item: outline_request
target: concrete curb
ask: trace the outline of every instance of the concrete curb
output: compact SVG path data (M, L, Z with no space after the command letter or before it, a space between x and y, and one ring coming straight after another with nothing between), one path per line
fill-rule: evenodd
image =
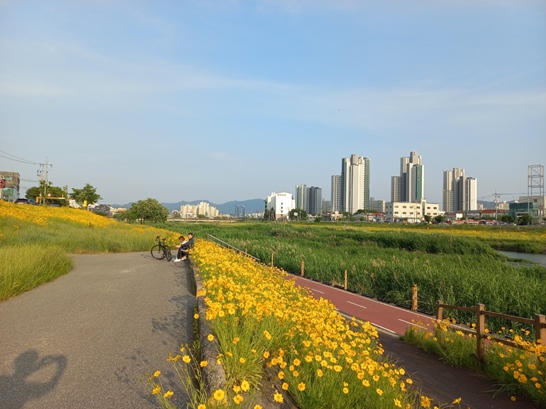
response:
M212 327L206 319L206 314L205 291L202 278L198 269L192 259L188 259L193 278L199 317L199 338L201 346L201 360L207 361L208 365L202 368L205 390L207 396L211 396L216 390L220 389L225 390L226 384L226 374L223 366L217 363L217 359L219 352L219 343L215 336L212 342L208 340L208 334L214 334ZM291 396L285 391L281 387L282 382L277 378L273 370L269 369L265 371L261 389L258 393L257 402L261 405L263 409L298 409L298 406ZM272 398L274 389L283 395L284 401L282 404L274 402Z
M215 335L210 324L206 319L206 308L204 296L204 288L202 279L198 269L190 258L189 263L192 271L195 284L196 295L196 299L199 317L198 321L199 325L199 337L201 352L200 360L208 362L208 365L202 368L202 372L207 396L211 396L218 389L224 389L226 381L225 371L222 365L217 363L217 359L219 351L219 344L216 337L211 341L207 338L210 334Z

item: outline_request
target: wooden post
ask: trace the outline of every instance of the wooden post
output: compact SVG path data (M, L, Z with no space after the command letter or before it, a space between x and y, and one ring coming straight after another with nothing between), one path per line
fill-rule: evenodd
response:
M273 268L274 262L274 254L276 253L272 252L271 257L271 268Z
M443 317L443 307L441 306L443 303L442 299L437 301L436 318L437 320L442 321Z
M304 274L304 269L305 269L304 265L304 261L302 258L301 265L301 275L303 278Z
M416 284L413 284L412 289L412 305L411 309L414 311L417 311L418 307L418 289Z
M542 346L546 345L546 315L540 314L535 314L535 333L536 341L541 343Z
M477 355L480 362L483 362L485 357L484 351L485 343L485 315L484 313L485 309L485 305L480 303L476 305L476 326L477 348Z
M345 269L344 274L344 289L347 290L348 286L348 274L347 269Z

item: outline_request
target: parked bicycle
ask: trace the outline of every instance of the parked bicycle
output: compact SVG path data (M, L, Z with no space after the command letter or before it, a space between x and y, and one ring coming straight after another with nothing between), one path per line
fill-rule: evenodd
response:
M167 261L171 261L172 257L171 250L169 246L165 244L165 238L161 239L160 236L156 236L157 244L152 247L150 251L153 258L154 258L158 260L166 259Z

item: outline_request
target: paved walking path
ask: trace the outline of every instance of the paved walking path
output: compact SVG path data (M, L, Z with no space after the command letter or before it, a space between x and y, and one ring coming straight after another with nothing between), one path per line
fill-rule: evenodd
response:
M170 353L176 353L181 343L191 342L194 298L190 291L190 271L184 264L153 260L147 252L103 255L76 255L74 271L56 280L0 304L0 409L53 408L57 409L132 408L158 408L145 375L161 369L164 384L174 390L180 407L184 407L185 397L175 384L169 382L175 377L166 359Z
M406 370L424 394L435 399L443 405L448 405L455 399L461 397L462 401L459 407L477 409L534 409L539 407L521 396L514 403L508 393L497 393L499 386L493 381L478 373L462 368L454 368L445 364L433 354L425 352L414 346L408 345L398 338L404 334L407 327L417 322L428 327L430 323L430 317L388 304L297 276L293 276L299 285L309 288L315 297L329 299L340 312L370 322L380 330L380 341L385 350L385 354Z

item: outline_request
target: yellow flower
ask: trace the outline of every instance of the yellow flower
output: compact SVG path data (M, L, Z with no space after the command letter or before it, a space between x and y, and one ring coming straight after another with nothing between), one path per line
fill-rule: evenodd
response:
M376 391L377 394L381 396L382 394L383 396L383 391L379 388L377 388Z
M194 314L194 319L198 319L199 318L199 314L197 313Z
M350 393L349 392L348 388L344 387L343 389L343 393L346 394Z
M511 396L511 400L514 401L516 401L516 397L515 396Z
M188 355L184 355L182 358L183 362L188 363L192 362L191 361L191 359Z
M161 389L161 387L157 385L152 391L152 395L153 394L155 395L160 393Z
M263 356L266 360L270 355L269 351L264 351Z
M199 404L197 408L198 409L207 409L205 404Z
M274 395L274 401L280 403L282 403L284 400L282 394L278 392L277 391Z
M241 389L246 392L250 390L250 385L248 381L244 380L243 380L241 384Z
M281 386L283 390L288 390L289 388L289 387L288 383L284 382Z
M394 403L396 407L400 407L401 408L402 406L401 401L397 399L394 399Z
M421 407L425 408L429 408L431 404L430 398L429 398L425 396L421 396Z
M214 339L214 335L210 334L207 336L207 338L209 341L213 341Z
M284 379L284 371L280 371L277 376L278 376L279 379Z
M221 389L217 389L213 394L214 399L218 401L223 401L225 397L225 392Z
M462 398L460 397L458 398L454 400L453 400L452 404L457 404L461 402L462 400Z
M208 361L204 360L200 362L200 367L206 367L208 365Z
M255 409L263 409L261 405L257 404L252 408Z
M161 374L162 373L158 370L156 371L155 371L153 376L155 377L159 377Z
M298 384L298 390L301 392L305 390L306 386L304 382L302 382Z
M243 396L242 396L238 394L233 397L233 401L238 405L239 404L244 400Z
M320 368L318 369L317 370L317 375L318 377L322 377L323 376L323 372Z
M245 364L246 360L244 357L240 357L239 362L243 364L244 362Z
M233 386L233 390L235 393L239 393L241 390L241 389L240 385L235 385Z
M163 397L168 399L170 397L175 393L171 391L167 391L163 396Z

